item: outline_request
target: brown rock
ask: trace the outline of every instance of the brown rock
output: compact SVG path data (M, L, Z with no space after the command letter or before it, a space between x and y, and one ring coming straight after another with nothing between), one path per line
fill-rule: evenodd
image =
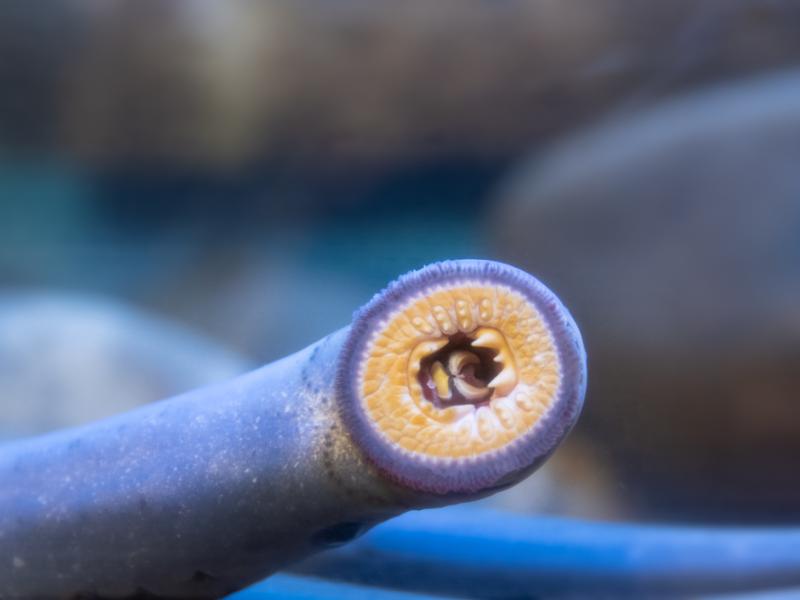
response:
M169 168L239 169L263 161L308 172L380 170L410 163L458 158L474 161L505 161L532 144L591 121L609 110L642 105L672 90L792 63L800 56L800 6L787 0L764 0L655 3L643 0L443 0L433 3L423 0L298 0L290 3L138 1L79 2L64 0L47 12L27 2L9 5L0 16L0 82L6 98L0 109L0 131L13 132L11 147L27 142L99 165Z
M609 449L631 496L639 495L655 514L711 518L778 518L782 515L800 516L800 480L796 477L800 449L800 93L800 74L792 73L686 97L573 138L522 168L502 195L493 237L501 256L542 277L569 304L585 335L589 357L590 386L582 432Z

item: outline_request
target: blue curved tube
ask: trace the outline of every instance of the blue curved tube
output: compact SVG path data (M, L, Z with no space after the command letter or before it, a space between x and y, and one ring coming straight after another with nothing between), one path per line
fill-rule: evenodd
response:
M302 577L284 574L277 574L269 579L227 597L227 600L284 600L288 598L296 600L443 600L440 596L425 595L336 582L332 582L310 577Z
M552 595L614 595L694 594L800 586L800 528L710 528L587 522L562 518L541 518L466 507L454 507L437 510L409 513L376 528L351 545L315 557L295 566L293 571L364 584L433 593L488 598L525 598Z

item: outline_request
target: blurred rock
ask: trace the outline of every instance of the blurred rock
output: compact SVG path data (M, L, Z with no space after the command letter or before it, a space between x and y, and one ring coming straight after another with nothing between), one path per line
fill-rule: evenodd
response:
M29 435L76 425L123 411L242 373L253 366L249 361L180 326L113 302L85 296L28 292L5 292L0 297L0 439Z
M685 97L572 138L525 165L500 195L493 239L500 256L542 277L566 301L582 328L589 352L590 383L585 415L577 432L608 448L625 493L650 516L727 520L800 518L800 296L800 71Z
M630 518L633 510L629 501L618 487L616 474L612 468L603 444L590 442L586 437L572 435L564 445L532 476L506 490L480 501L487 506L522 513L567 515L571 517L598 520L611 520L622 521Z
M292 353L350 323L353 311L369 299L375 289L358 285L353 275L333 269L317 269L294 258L301 252L284 238L271 241L273 246L284 242L283 256L273 247L265 246L235 248L213 247L201 254L199 263L176 274L174 278L161 287L150 289L145 301L160 313L179 315L191 325L262 363L270 362Z
M119 0L60 0L44 9L36 3L11 1L0 7L0 143L13 150L28 144L107 168L163 170L187 169L240 170L264 165L305 178L324 173L371 173L405 164L465 157L476 163L508 160L530 145L590 121L606 111L644 104L676 89L794 63L800 58L800 5L789 0L677 0L663 4L642 0L454 0L397 2L388 0L297 0L290 2Z

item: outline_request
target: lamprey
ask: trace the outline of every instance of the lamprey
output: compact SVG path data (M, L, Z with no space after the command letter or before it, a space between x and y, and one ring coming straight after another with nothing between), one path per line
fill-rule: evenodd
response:
M580 413L586 384L585 356L578 328L556 297L535 278L510 266L487 261L467 260L435 264L401 277L357 312L351 325L293 355L235 379L83 427L18 442L0 448L0 596L12 598L67 597L216 597L243 587L321 549L347 542L375 524L410 509L437 506L476 498L513 484L539 467L569 431Z

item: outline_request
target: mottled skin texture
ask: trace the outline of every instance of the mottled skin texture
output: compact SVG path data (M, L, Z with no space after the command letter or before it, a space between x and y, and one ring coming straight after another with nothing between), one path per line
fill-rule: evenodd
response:
M441 505L481 496L519 480L542 462L576 420L586 378L582 361L565 369L580 397L569 411L555 411L540 425L535 444L511 451L499 462L436 465L427 475L435 482L442 473L467 484L445 488L430 484L418 473L411 479L402 468L402 457L395 456L393 466L377 460L373 447L353 431L348 409L358 403L346 384L350 358L366 326L372 326L369 307L356 316L356 326L336 332L303 351L224 384L206 388L92 425L2 447L0 452L0 597L215 597L240 588L320 549L347 541L371 525L409 509ZM376 297L390 301L398 291L409 291L420 276L444 277L468 263L447 263L415 273Z
M333 368L346 331L340 331L303 351L221 386L204 389L90 426L10 446L0 454L0 480L11 483L0 488L0 597L57 597L81 593L123 597L143 592L166 597L216 597L263 577L292 560L325 546L326 530L341 523L354 523L353 534L363 526L405 510L413 501L375 475L343 433L331 405Z

